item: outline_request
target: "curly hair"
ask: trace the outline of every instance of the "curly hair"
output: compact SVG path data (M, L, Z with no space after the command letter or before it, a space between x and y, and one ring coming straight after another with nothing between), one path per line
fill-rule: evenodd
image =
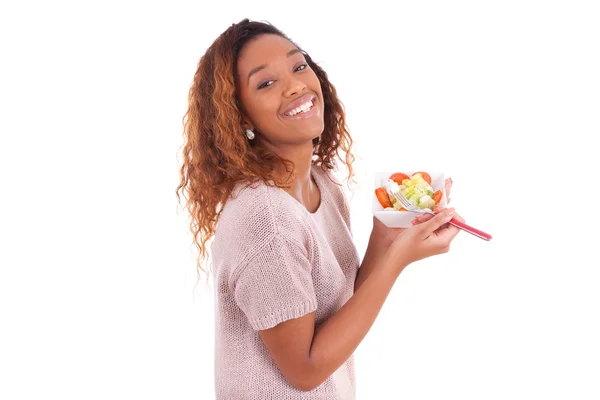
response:
M293 178L295 170L293 163L278 156L253 141L247 140L242 123L242 107L236 88L237 61L241 51L247 43L263 34L275 34L287 39L299 49L318 78L321 86L324 102L324 130L320 137L313 139L313 164L329 170L337 168L336 159L342 160L348 170L348 182L354 177L352 165L355 158L352 152L353 141L346 125L344 108L326 74L303 50L283 33L269 23L244 20L230 27L215 40L200 59L188 96L188 108L182 120L184 142L182 154L183 161L180 170L180 182L175 191L180 204L182 195L187 200L185 205L191 216L190 229L199 252L197 263L197 273L208 271L202 268L203 261L208 258L208 243L215 233L218 218L235 185L239 182L251 183L259 180L270 186L285 187L286 182L278 180L274 174L277 167L283 165Z

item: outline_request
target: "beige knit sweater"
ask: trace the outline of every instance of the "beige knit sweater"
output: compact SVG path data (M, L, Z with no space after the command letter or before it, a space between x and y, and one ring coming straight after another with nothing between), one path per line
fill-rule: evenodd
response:
M317 326L339 310L352 295L360 260L352 239L348 205L341 187L330 181L329 176L337 182L331 173L313 165L312 174L321 194L321 203L315 212L311 213L289 194L282 189L258 183L244 190L239 184L227 202L218 221L211 250L215 283L215 387L217 400L258 399L275 399L280 400L303 399L351 400L355 398L354 360L352 356L324 382L312 391L304 392L296 389L288 383L272 360L257 332L315 311Z

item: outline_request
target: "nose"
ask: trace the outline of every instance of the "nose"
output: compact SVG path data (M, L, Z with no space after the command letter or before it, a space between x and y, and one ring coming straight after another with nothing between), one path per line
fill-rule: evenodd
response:
M296 78L295 76L291 75L287 80L285 88L285 93L284 93L286 97L292 97L300 93L306 88L306 84L301 80Z

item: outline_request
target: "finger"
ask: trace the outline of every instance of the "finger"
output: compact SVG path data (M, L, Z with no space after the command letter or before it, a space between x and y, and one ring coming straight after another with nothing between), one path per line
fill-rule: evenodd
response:
M424 214L416 217L410 222L413 226L427 221L431 219L433 216L432 214ZM444 211L446 208L437 205L434 211L437 214ZM461 222L465 222L465 221L460 215L455 212L453 218ZM447 223L441 227L442 228L443 228L447 227Z
M448 224L447 223L449 232L444 232L442 236L450 241L453 240L456 235L460 232L459 228L449 223ZM463 218L459 215L455 212L452 218L453 220L457 220L461 222L465 222L464 218Z
M443 211L443 210L447 208L442 206L438 204L434 207L434 210L433 208L434 213L438 213Z
M420 224L428 220L430 218L422 218L428 216L426 215L417 215L411 222L413 225Z
M466 220L459 215L460 214L455 213L453 217L453 219L457 220L464 223L465 221Z
M460 229L453 225L449 224L444 224L448 226L447 227L438 229L438 230L434 232L437 237L437 239L449 245L450 243L456 236L460 231Z
M436 232L440 230L448 228L448 227L452 225L450 223L446 223L444 224L439 228L438 229Z
M417 225L425 222L431 219L434 216L431 214L425 214L417 216L411 223L414 225Z
M452 218L454 214L454 208L449 208L437 214L431 219L424 223L420 224L421 230L422 228L423 237L427 237L443 225L449 222Z

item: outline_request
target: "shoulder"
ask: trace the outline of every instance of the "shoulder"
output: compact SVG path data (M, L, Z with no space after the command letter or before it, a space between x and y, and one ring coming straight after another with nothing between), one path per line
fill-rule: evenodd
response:
M257 182L250 185L246 183L241 183L235 186L230 197L224 206L217 221L213 246L214 256L230 259L234 264L240 264L256 255L278 235L292 242L305 242L304 231L297 228L304 226L301 215L295 211L294 204L290 201L291 197L280 188L269 186L262 182Z

